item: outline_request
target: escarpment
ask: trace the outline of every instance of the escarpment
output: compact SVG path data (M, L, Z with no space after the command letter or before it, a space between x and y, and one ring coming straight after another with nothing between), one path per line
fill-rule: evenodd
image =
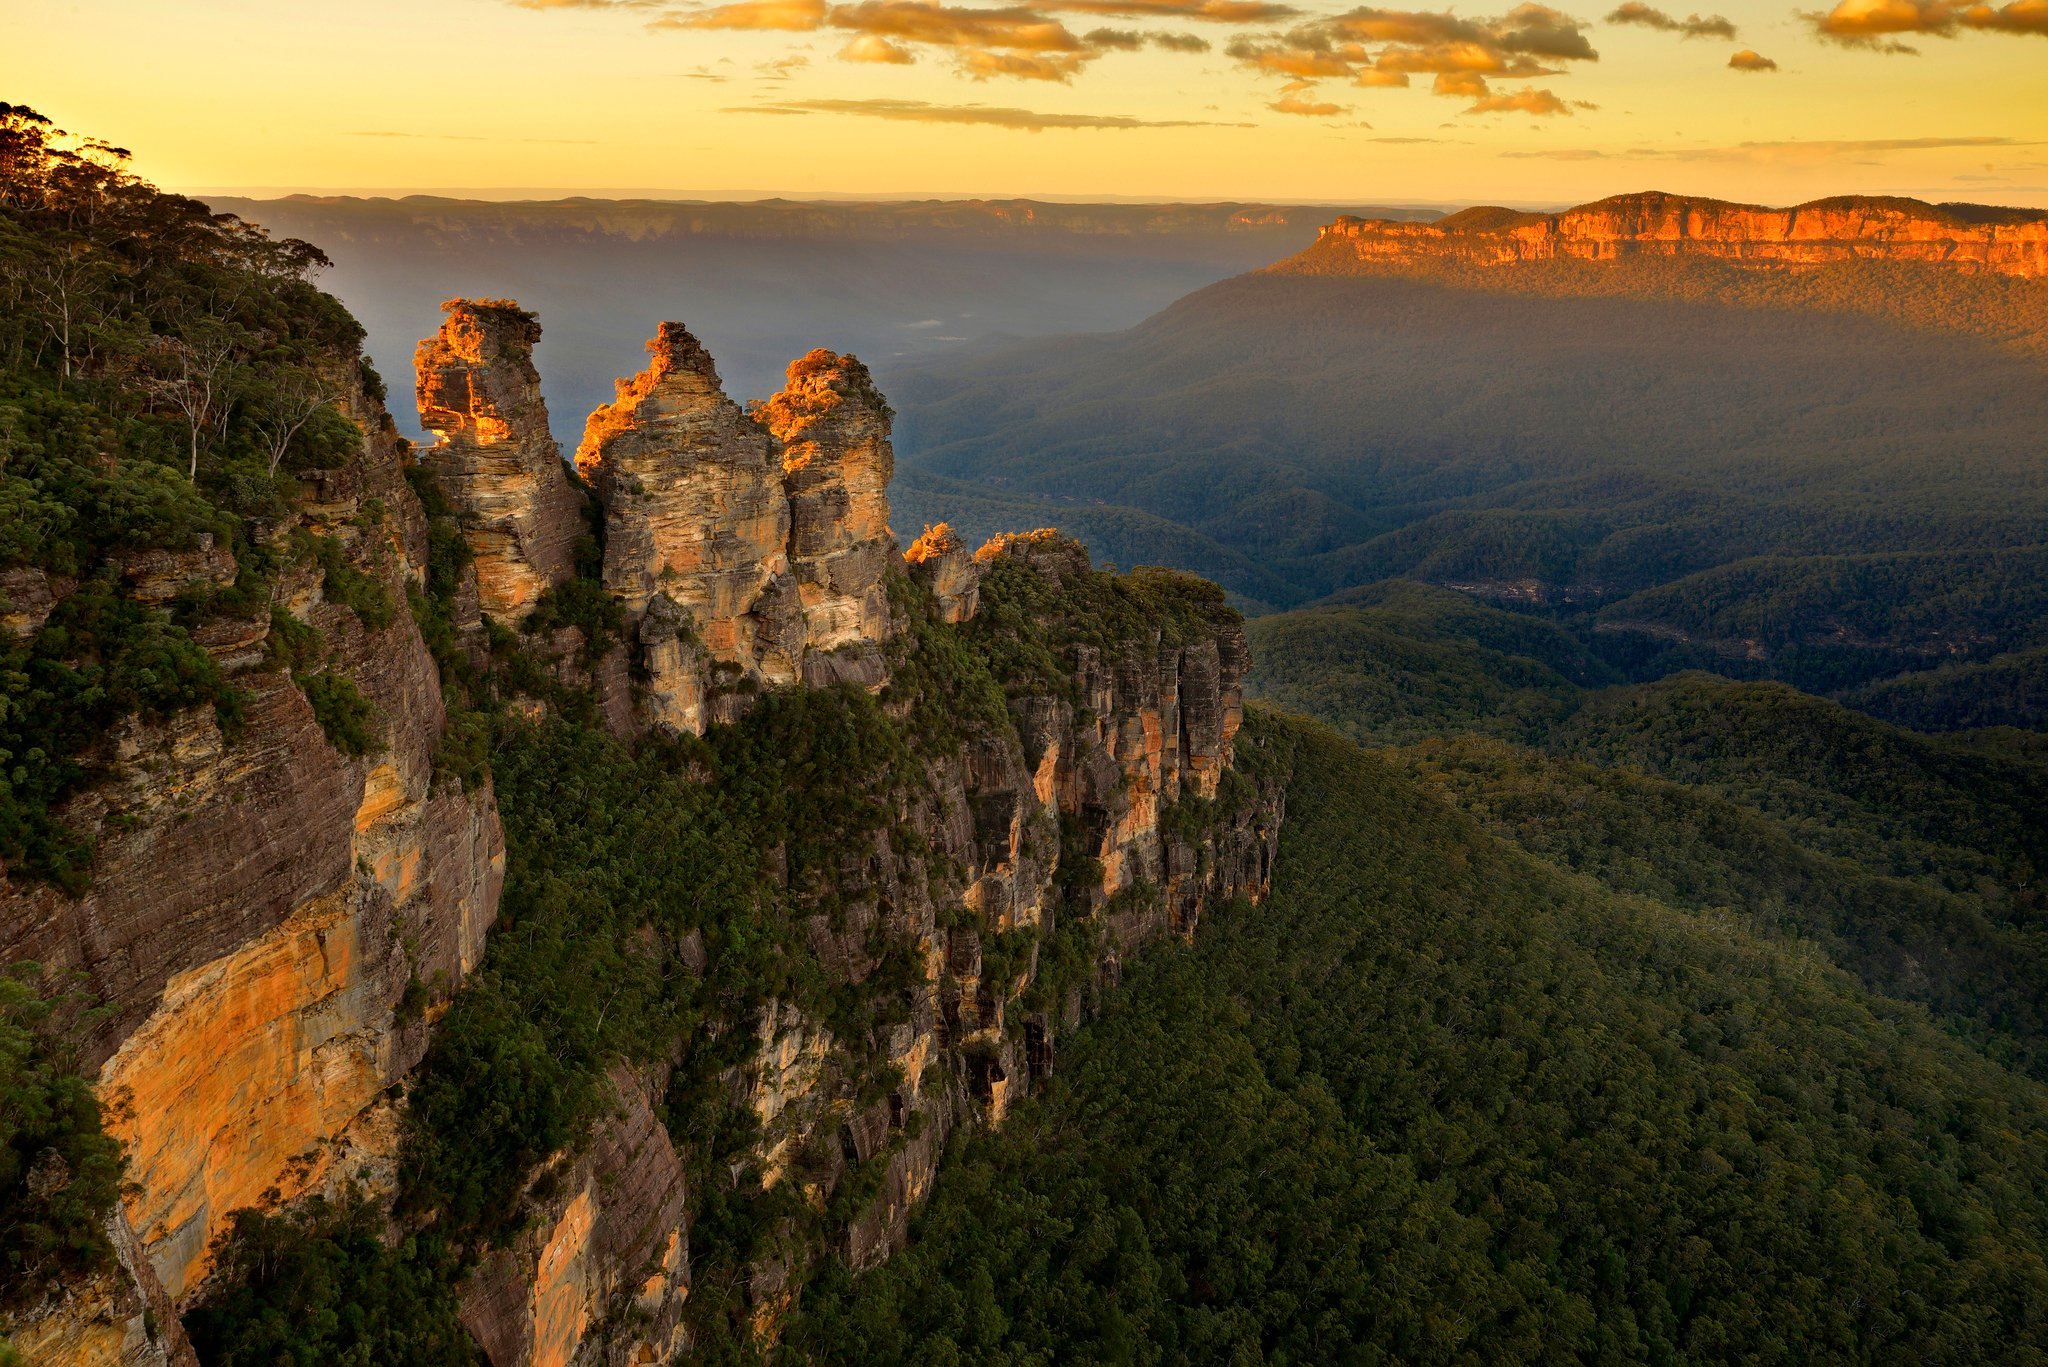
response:
M73 1296L15 1318L14 1344L36 1362L189 1362L175 1314L202 1293L213 1243L235 1210L363 1181L388 1184L396 1137L394 1090L426 1050L429 1022L477 962L496 911L505 855L492 790L436 777L445 716L439 672L404 604L426 570L427 528L380 401L358 382L339 400L357 447L336 465L300 473L296 503L280 517L250 524L250 543L158 553L119 581L134 598L215 595L190 634L235 692L237 715L202 706L126 718L78 758L88 781L54 816L92 842L91 884L78 892L12 875L0 887L0 958L37 964L41 978L92 1003L69 1032L127 1155L129 1188L110 1221L120 1267L105 1297ZM354 711L348 731L333 729L338 698Z
M1058 1041L1097 1009L1131 953L1194 929L1218 899L1264 896L1285 800L1277 781L1242 763L1243 624L1211 584L1164 571L1109 574L1051 530L998 538L973 553L942 525L900 553L889 525L890 409L856 358L814 350L751 415L724 397L711 359L680 324L662 325L648 367L591 418L579 459L596 492L603 565L577 564L582 497L546 439L526 313L462 303L422 350L422 413L443 439L413 466L367 382L346 394L347 453L297 472L291 508L236 537L121 558L103 577L139 603L218 603L191 631L236 690L236 713L200 706L124 721L81 758L89 778L58 815L95 839L89 886L8 877L0 910L0 949L105 1007L65 1018L130 1166L110 1235L116 1264L11 1315L7 1331L40 1362L188 1362L226 1342L242 1306L270 1306L262 1334L340 1333L293 1298L319 1278L267 1277L341 1210L368 1211L381 1253L327 1240L342 1285L395 1284L347 1259L409 1260L410 1314L444 1313L495 1367L668 1361L773 1340L829 1259L868 1269L902 1247L954 1129L997 1124L1058 1067ZM9 571L10 631L35 633L76 582Z
M1316 244L1273 270L1311 272L1439 260L1486 267L1562 259L1607 261L1646 256L1705 258L1753 267L1807 268L1848 261L1915 263L2023 278L2048 277L2048 213L1970 205L1935 205L1903 198L1834 197L1789 208L1769 208L1659 193L1620 196L1552 214L1521 213L1497 208L1472 208L1432 223L1341 217L1322 229Z
M583 532L580 502L552 436L531 353L541 334L536 319L509 302L456 299L443 303L448 315L435 336L420 341L415 357L420 424L440 438L419 457L452 502L474 556L479 608L497 619L516 623L532 610L544 591L570 577L576 540Z

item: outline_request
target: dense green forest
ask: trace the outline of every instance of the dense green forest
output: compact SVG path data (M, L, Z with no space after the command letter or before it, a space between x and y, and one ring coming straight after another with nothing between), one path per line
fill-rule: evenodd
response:
M46 597L50 581L76 583L32 630L0 635L0 866L76 889L89 877L90 845L50 815L84 777L79 752L125 717L211 704L230 729L240 717L240 695L193 636L209 624L266 609L276 577L293 562L336 559L332 540L304 534L279 543L252 533L290 508L301 475L338 465L363 439L334 401L355 386L360 325L308 279L325 258L307 243L276 239L190 199L161 193L126 171L126 152L91 139L72 147L35 112L0 103L0 575L0 596ZM219 586L197 586L166 602L149 602L123 586L151 552L223 551ZM287 668L328 703L321 715L346 726L348 684L323 672L318 644L307 640ZM337 563L335 581L364 614L389 615L381 586Z
M814 1285L791 1341L818 1360L851 1363L1728 1361L2041 1362L2048 1337L2048 1094L1932 1028L1923 1012L1869 993L1807 944L1757 935L1741 918L1613 892L1518 854L1392 765L1314 726L1261 716L1255 735L1267 762L1291 766L1289 815L1270 899L1218 914L1191 947L1157 955L1134 971L1106 1015L1067 1051L1049 1093L1018 1110L1004 1131L963 1144L905 1254L873 1274Z
M1081 529L1105 557L1198 566L1255 611L1293 607L1394 577L1445 585L1556 614L1630 678L1698 667L1840 694L1897 674L1978 663L2039 646L2041 548L2048 543L2048 385L2048 283L1870 262L1806 271L1748 270L1691 258L1468 271L1450 267L1322 277L1294 263L1203 289L1129 332L984 349L904 375L891 390L902 413L902 505L915 516L948 516L969 533L1024 517ZM2035 724L2023 690L1986 678L1983 703L1960 694L1935 725L1986 715Z
M1418 585L1394 583L1348 594L1341 603L1253 620L1258 690L1275 703L1318 717L1412 770L1503 838L1616 892L1739 915L1754 933L1812 940L1874 990L1927 1005L1946 1026L1994 1058L2048 1078L2048 907L2038 886L2048 860L2048 762L2024 732L1924 736L1779 683L1731 680L1697 672L1623 685L1556 624Z

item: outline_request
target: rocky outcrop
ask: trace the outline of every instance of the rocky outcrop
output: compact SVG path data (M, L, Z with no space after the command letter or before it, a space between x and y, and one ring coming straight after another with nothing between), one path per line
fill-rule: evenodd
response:
M783 484L790 508L788 559L804 615L808 682L834 682L857 677L863 682L881 682L880 644L888 633L888 607L884 577L894 550L886 488L895 466L889 431L893 414L858 359L819 348L789 365L786 387L757 408L755 418L780 445ZM843 657L826 667L823 656L836 651Z
M681 1314L690 1290L687 1195L680 1163L655 1110L659 1092L645 1079L621 1067L611 1077L616 1107L587 1150L551 1176L559 1193L549 1205L548 1218L534 1222L511 1246L490 1252L467 1285L461 1311L464 1323L492 1363L556 1367L582 1362L650 1363L674 1361L685 1342Z
M438 671L403 603L425 571L426 525L379 404L358 392L344 406L365 433L361 454L340 468L307 473L300 508L268 532L287 555L268 595L242 616L209 621L193 631L242 691L243 717L229 737L210 708L122 724L84 758L95 780L59 814L96 841L91 888L76 898L43 884L0 883L0 961L34 960L52 980L78 981L105 1009L75 1022L72 1034L128 1155L130 1188L116 1221L133 1233L136 1296L161 1295L165 1311L153 1314L162 1344L181 1344L170 1308L188 1305L206 1273L210 1243L235 1208L386 1175L395 1140L392 1089L424 1053L430 1017L478 960L497 905L505 855L492 794L436 781L434 759L444 722ZM319 635L321 668L346 677L370 704L373 750L355 757L332 746L299 684L266 657L274 621L288 614ZM148 600L172 581L223 582L234 562L208 547L123 565L130 591ZM92 1322L116 1323L126 1292L80 1305ZM347 575L346 603L330 592L332 575ZM126 1349L110 1361L155 1361Z
M954 625L971 619L979 606L980 565L947 522L927 526L918 538L903 554L911 578L932 594L941 620Z
M557 706L625 733L631 691L643 720L687 732L739 715L759 688L854 683L879 691L883 714L930 724L864 782L887 817L800 878L785 847L766 851L762 887L807 953L805 998L693 1026L720 1040L715 1091L752 1149L712 1162L675 1123L670 1073L690 1042L610 1070L611 1103L584 1139L529 1172L516 1234L481 1256L461 1291L461 1320L496 1367L673 1361L689 1348L696 1275L722 1276L720 1309L772 1340L831 1230L857 1268L899 1249L956 1126L996 1124L1053 1069L1057 1034L1078 1024L1129 952L1192 929L1217 897L1263 895L1277 840L1282 794L1232 773L1247 660L1241 624L1219 593L1182 577L1113 581L1056 532L1000 538L971 556L947 527L930 527L900 562L888 524L889 409L856 359L819 350L790 367L788 387L748 416L725 398L703 348L671 323L652 344L653 363L592 418L583 451L606 513L606 583L622 601L636 669L602 629L535 619L487 696L529 716ZM262 595L192 629L241 692L242 718L230 735L209 708L120 726L86 757L94 779L59 815L98 842L89 892L0 884L0 957L82 980L106 1009L70 1022L133 1181L111 1223L121 1266L17 1315L8 1329L51 1361L191 1365L176 1315L204 1294L213 1241L233 1213L361 1183L377 1199L392 1198L404 1080L424 1057L433 1023L484 952L507 861L492 794L435 775L447 721L440 683L502 664L478 630L486 593L476 574L434 600L459 641L437 663L403 604L426 575L429 528L379 404L358 392L346 407L366 435L359 459L304 475L298 508L260 533L278 551ZM437 461L469 463L461 521L505 606L561 580L548 515L536 421L524 314L464 305L451 314L436 394L448 426ZM892 658L929 687L987 650L970 636L1024 611L1049 652L952 719L950 699L885 688ZM796 1196L744 1267L691 1266L692 1215L745 1180ZM149 603L235 582L235 555L207 543L121 562L125 591ZM367 752L338 750L300 683L306 669L341 675L369 704ZM4 581L11 630L37 622L74 584L17 574ZM702 977L708 936L693 932L676 966ZM1090 614L1100 601L1124 605L1113 625Z
M888 411L857 359L818 350L792 365L789 386L750 417L724 394L712 358L681 324L664 322L649 347L651 365L618 385L617 399L592 413L576 459L597 490L606 524L605 585L625 602L646 670L645 715L653 725L698 735L708 722L735 718L758 688L839 682L879 686L889 617L882 577L892 551L885 486L893 468Z
M66 1288L64 1294L13 1316L0 1325L21 1362L38 1367L198 1367L197 1359L179 1326L174 1308L143 1256L124 1215L116 1211L106 1224L115 1255L115 1265Z
M1342 217L1322 229L1317 244L1272 270L1315 271L1438 260L1485 266L1558 259L1612 260L1638 256L1700 257L1757 267L1809 267L1854 260L1909 262L2026 278L2048 277L2048 213L1967 205L1935 205L1903 198L1840 197L1779 209L1652 192L1616 197L1553 214L1522 213L1500 208L1473 208L1432 223Z
M524 618L547 588L565 581L573 571L575 541L582 535L581 502L552 436L532 352L542 332L533 315L506 301L454 299L442 304L448 313L436 335L421 341L414 354L421 425L440 438L418 456L454 505L464 536L474 553L480 611L512 624Z

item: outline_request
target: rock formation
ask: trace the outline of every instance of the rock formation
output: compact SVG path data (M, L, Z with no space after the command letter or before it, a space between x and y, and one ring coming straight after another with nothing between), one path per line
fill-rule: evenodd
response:
M780 445L784 488L790 505L789 563L796 580L805 622L807 682L881 681L879 645L888 632L888 607L883 575L894 550L886 488L895 466L889 431L893 414L858 359L819 348L789 365L785 388L759 406L755 416ZM851 657L826 662L828 651Z
M1564 258L1603 260L1655 255L1711 258L1751 266L1808 267L1852 260L1912 262L2026 278L2048 277L2048 213L1968 205L1937 205L1901 198L1840 197L1777 209L1651 192L1614 197L1554 214L1523 213L1501 208L1473 208L1429 224L1343 216L1321 230L1317 244L1275 271L1441 259L1485 266Z
M646 715L652 724L695 734L711 721L738 716L752 690L802 682L883 682L879 646L889 630L882 576L892 545L885 488L893 466L888 409L856 359L817 351L791 365L789 386L750 417L723 393L712 358L681 324L664 322L648 347L653 359L646 371L618 383L617 399L592 413L576 459L598 491L606 524L605 585L625 602L647 668Z
M210 1243L236 1208L387 1175L396 1137L393 1089L425 1052L428 1022L478 960L497 909L505 854L492 792L435 782L434 761L444 718L437 667L403 606L405 589L424 575L427 529L379 403L359 391L344 406L366 435L361 455L338 469L307 473L302 504L276 532L280 545L334 545L333 560L297 553L250 616L212 622L194 632L246 697L240 734L229 740L210 707L122 725L85 759L97 778L60 815L96 840L91 888L75 899L46 884L0 881L0 961L33 960L58 979L75 974L105 1010L80 1021L72 1035L107 1107L107 1127L126 1147L131 1185L112 1231L128 1275L36 1322L38 1341L73 1345L37 1361L188 1362L174 1313L192 1301L207 1270ZM376 749L354 758L330 745L300 685L264 662L277 613L317 630L329 669L348 678L372 706ZM217 583L224 571L211 547L133 567L133 591L152 595L180 576ZM373 625L329 595L327 562L373 582L397 611ZM154 1337L132 1333L139 1306L150 1306Z
M1211 619L1168 640L1159 625L1072 653L1073 673L1012 697L1008 727L971 729L957 755L929 758L900 815L915 840L876 839L833 873L834 912L810 918L809 947L832 982L859 983L878 968L877 943L910 944L919 967L908 1016L878 1033L882 1059L900 1080L880 1098L856 1092L858 1041L838 1039L826 1024L785 1003L771 1003L754 1023L752 1055L726 1079L726 1094L759 1123L755 1157L766 1184L795 1183L809 1205L820 1208L859 1165L880 1160L875 1194L853 1218L840 1251L856 1267L873 1267L905 1243L911 1214L932 1188L948 1135L959 1124L1000 1124L1010 1104L1049 1075L1057 1034L1080 1023L1097 985L1114 981L1121 958L1166 936L1188 936L1213 900L1265 894L1284 803L1278 787L1241 780L1231 801L1222 792L1235 747L1245 653L1239 620L1217 597ZM690 1217L701 1194L682 1191L673 1156L647 1112L669 1081L659 1064L642 1072L614 1069L615 1112L581 1155L562 1155L554 1192L512 1248L493 1254L467 1288L462 1316L496 1365L662 1360L691 1291ZM999 561L1058 586L1095 573L1078 543L1049 532L993 542L972 565L976 577ZM824 1250L788 1247L748 1271L746 1320L768 1338L790 1307L803 1263ZM1037 985L1041 947L1070 916L1097 960L1092 976L1065 985L1049 1010ZM1055 885L1069 852L1101 874L1074 902Z
M647 719L687 732L742 714L754 689L856 682L881 690L892 651L940 648L922 633L892 637L892 587L920 629L992 630L976 611L1000 581L1059 661L939 728L945 740L899 752L876 782L890 814L782 908L827 983L867 991L888 1010L871 1023L772 1000L752 1018L706 1021L741 1044L719 1094L751 1117L751 1169L820 1212L858 1169L860 1197L832 1227L859 1268L900 1248L954 1126L995 1123L1053 1067L1054 1044L1137 947L1191 930L1214 898L1263 895L1277 844L1281 791L1231 774L1246 660L1241 624L1217 591L1182 576L1119 589L1073 541L1048 531L998 539L971 556L947 527L931 527L899 564L888 524L889 410L857 360L818 350L791 366L788 386L750 417L725 398L702 347L673 323L655 339L652 364L592 418L583 451L606 516L606 583L622 600ZM79 979L106 1010L73 1017L69 1030L131 1165L110 1229L118 1266L28 1307L5 1326L39 1361L194 1367L176 1317L206 1293L213 1241L234 1214L360 1183L378 1201L393 1200L403 1090L447 1004L482 956L508 862L492 790L435 773L448 728L440 662L403 605L428 574L429 526L380 403L358 391L344 405L365 436L358 458L303 474L296 510L260 532L279 551L264 593L192 631L241 691L244 717L230 737L209 707L115 727L83 761L94 778L58 815L97 842L88 891L0 881L0 959ZM531 1173L519 1233L487 1250L460 1288L462 1321L495 1367L672 1361L688 1348L692 1279L689 1144L667 1131L672 1062L660 1056L609 1071L611 1102L589 1136ZM420 386L446 439L432 457L476 551L476 570L435 600L458 636L485 602L515 618L567 575L574 488L552 464L528 357L535 329L513 306L455 306ZM608 709L627 692L627 654L554 620L519 634L521 692L491 694L532 716L561 705L629 731ZM236 556L205 542L116 564L124 591L148 603L234 582ZM743 1320L771 1339L821 1249L815 1235L784 1240L745 1268ZM310 668L341 675L369 705L365 754L335 748L299 677ZM41 573L8 575L8 633L32 632L77 584ZM1094 622L1085 604L1129 593L1175 611ZM871 717L903 720L921 701L884 692ZM1060 933L1062 977L1040 980L1041 946ZM700 976L708 960L701 935L678 958Z
M442 304L448 315L435 336L420 341L415 356L421 425L441 438L419 455L453 505L474 556L480 609L492 617L515 624L528 613L545 590L571 576L576 541L583 532L579 494L572 483L552 435L531 352L541 333L535 317L509 302L454 299Z
M903 554L912 578L932 593L942 621L956 624L971 619L979 605L980 566L947 522L927 526L919 537Z

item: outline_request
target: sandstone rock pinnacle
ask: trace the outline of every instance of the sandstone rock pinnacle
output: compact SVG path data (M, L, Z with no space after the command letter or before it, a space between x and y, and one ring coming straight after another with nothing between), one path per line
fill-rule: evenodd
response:
M580 501L550 430L531 351L541 332L535 318L508 301L456 300L443 304L448 314L436 335L421 342L416 350L417 394L422 424L441 439L418 454L455 507L463 533L473 552L481 611L511 622L524 617L547 588L571 577L575 543L583 530Z
M818 350L791 366L789 386L750 416L724 394L713 360L683 325L669 321L649 344L650 366L618 384L617 399L592 413L576 459L596 487L606 518L605 584L628 604L649 670L648 707L654 723L691 732L743 709L749 692L762 686L849 681L877 687L884 673L879 647L890 625L883 576L892 548L885 487L893 467L888 409L857 359Z

